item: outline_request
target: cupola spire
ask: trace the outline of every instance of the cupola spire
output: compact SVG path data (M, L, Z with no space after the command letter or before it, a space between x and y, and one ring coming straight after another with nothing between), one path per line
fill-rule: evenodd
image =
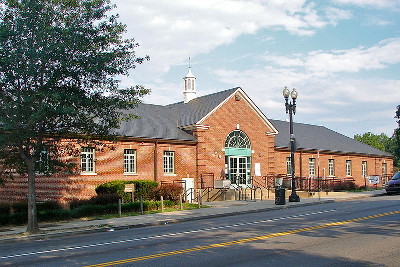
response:
M192 74L191 70L190 61L190 55L189 58L189 67L188 74L183 78L184 82L184 93L183 91L184 99L184 103L187 103L193 99L196 98L196 77Z

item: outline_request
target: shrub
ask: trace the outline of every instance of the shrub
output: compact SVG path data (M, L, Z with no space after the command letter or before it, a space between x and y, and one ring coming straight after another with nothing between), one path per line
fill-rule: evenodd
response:
M135 184L135 190L134 194L136 199L143 197L144 200L150 200L152 196L152 192L158 185L158 183L153 181L147 180L140 180L128 181L116 180L114 181L108 182L100 185L96 187L96 192L98 195L107 194L117 194L126 202L131 202L131 193L124 192L125 184Z
M28 205L27 201L18 201L20 202L16 202L12 203L12 208L15 214L16 213L20 213L24 212L26 213L28 209Z
M69 206L71 210L74 209L78 208L79 207L87 205L91 205L91 199L85 199L83 200L79 199L75 199L70 202L69 201Z
M120 198L118 194L100 194L100 195L92 197L91 199L81 200L73 200L69 203L70 209L74 209L81 206L90 205L100 205L117 204Z
M332 191L347 191L356 190L356 186L354 182L350 182L346 181L348 182L344 182L337 184L335 184L332 189L334 190Z
M1 214L0 217L0 225L21 225L26 223L27 221L27 213L25 212L18 212L20 213L10 214Z
M61 210L62 208L62 207L59 202L52 200L51 201L41 202L37 202L37 207L38 211L42 211L57 210Z
M164 200L168 200L177 202L178 200L179 202L179 196L182 194L183 190L182 186L177 184L164 184L162 185L161 185L153 191L154 197L154 199L159 200L161 199L161 196L163 196Z
M71 213L71 217L75 218L79 218L84 217L96 215L110 214L114 214L118 212L118 204L110 204L106 205L86 205L78 207L70 211Z
M154 181L146 180L136 180L134 181L133 181L135 185L135 198L136 196L139 200L140 197L143 197L143 200L151 200L152 198L152 191L158 187L158 183Z
M72 218L71 213L69 210L59 209L52 209L54 210L39 211L38 213L38 217L39 221L48 221L63 220L67 220Z
M135 212L140 211L140 202L136 201L135 202L131 202L122 204L121 208L122 210L122 212Z
M7 203L0 203L0 215L3 215L10 214L11 210L11 204Z

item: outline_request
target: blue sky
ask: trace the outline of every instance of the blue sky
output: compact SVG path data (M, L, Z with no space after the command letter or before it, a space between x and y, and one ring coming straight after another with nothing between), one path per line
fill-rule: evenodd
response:
M400 104L400 0L336 0L316 1L294 0L245 0L170 0L166 1L152 0L112 0L117 6L116 12L120 14L120 20L127 25L126 37L134 38L141 45L137 50L138 56L149 55L151 60L133 70L129 76L121 79L121 86L140 84L153 90L151 95L144 98L144 102L161 105L183 101L183 79L188 70L188 58L190 53L192 71L197 79L197 95L199 96L239 86L244 90L268 118L287 120L282 93L283 87L296 88L299 94L295 121L305 123L324 126L348 136L367 132L392 134L397 125L394 118L396 106Z

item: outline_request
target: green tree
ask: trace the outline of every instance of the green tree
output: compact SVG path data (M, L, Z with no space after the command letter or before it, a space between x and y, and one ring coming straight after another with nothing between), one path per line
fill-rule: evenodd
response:
M125 39L121 36L126 30L126 26L118 21L118 16L109 14L113 7L108 0L0 0L0 150L3 169L7 169L27 176L28 190L28 221L27 232L34 233L38 231L35 184L36 172L46 153L56 153L60 138L67 136L72 138L109 135L112 129L117 127L122 119L126 118L123 111L137 106L142 96L150 92L141 86L135 86L120 90L118 76L127 75L129 70L149 58L136 57L135 50L138 45L133 39ZM52 168L56 170L67 166L53 157Z
M394 133L392 137L392 149L391 153L395 156L394 161L394 165L398 168L400 168L400 105L398 105L395 114L395 118L399 120L397 120L398 126L394 131Z
M366 132L368 133L354 135L354 139L361 142L369 145L383 151L390 152L389 150L391 139L390 137L383 133L379 134L379 135L371 133L372 132Z

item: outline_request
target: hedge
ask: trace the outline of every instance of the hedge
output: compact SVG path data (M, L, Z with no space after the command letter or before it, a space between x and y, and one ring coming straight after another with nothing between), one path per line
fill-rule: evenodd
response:
M154 181L146 180L140 180L128 181L117 180L105 183L104 183L97 186L95 190L96 190L97 195L108 194L117 194L126 202L131 202L131 193L124 192L125 184L135 184L135 190L134 194L136 200L143 196L143 200L152 200L153 198L152 193L154 189L158 187L158 183Z
M102 215L109 214L118 214L118 204L108 204L106 205L85 205L77 207L71 210L62 210L57 209L38 212L38 221L47 221L66 220L74 218L80 218L90 216ZM21 225L27 222L27 212L20 212L13 214L0 214L0 225ZM121 204L122 212L136 212L140 211L140 204L139 201ZM150 211L159 209L161 205L161 201L143 201L143 207L144 211ZM163 202L165 207L174 207L175 203L167 200Z
M0 214L2 215L6 215L18 213L27 213L28 209L28 205L27 201L18 201L20 202L8 203L1 203L0 206ZM47 201L43 202L38 202L36 203L38 212L39 211L58 210L62 210L62 206L56 201Z
M179 184L163 184L161 185L153 191L154 199L156 200L160 200L161 198L162 195L164 199L165 200L169 200L177 202L179 201L179 196L182 194L183 190L182 186Z
M114 193L115 194L103 194L96 196L93 197L89 199L83 200L72 200L69 204L70 209L74 209L81 206L90 205L100 205L117 204L120 197L118 194Z

